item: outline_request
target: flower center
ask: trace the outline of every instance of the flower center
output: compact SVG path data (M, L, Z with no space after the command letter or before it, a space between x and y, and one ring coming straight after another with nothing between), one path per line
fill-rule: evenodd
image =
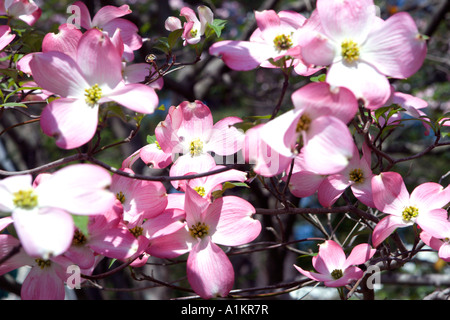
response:
M125 201L125 196L122 192L121 190L120 192L116 194L116 198L123 204Z
M296 131L298 133L302 131L307 131L309 128L312 121L310 117L309 116L304 114L304 115L301 116L297 124Z
M201 222L199 222L195 225L192 225L190 229L189 230L192 237L197 238L202 238L206 235L208 234L209 226Z
M143 234L143 228L139 226L137 226L131 229L128 230L137 238Z
M193 28L190 32L190 36L193 38L195 38L197 36L198 32L198 30L194 29Z
M200 155L203 151L203 142L198 138L193 140L192 140L190 144L189 150L192 157Z
M405 208L402 213L402 217L404 221L408 222L413 218L417 217L417 216L419 213L418 208L411 206L409 206Z
M95 85L88 89L85 89L85 100L88 105L92 107L98 103L102 96L102 91L98 84L95 84Z
M205 188L202 186L196 186L198 187L194 187L194 189L200 196L204 197L206 193Z
M332 278L336 280L342 278L343 274L343 271L340 269L336 269L331 272L331 274Z
M358 44L351 40L345 40L341 45L341 54L344 59L348 62L350 63L355 61L359 59L360 51Z
M50 267L51 265L51 261L49 260L45 260L40 258L36 258L38 259L35 259L35 261L40 268L43 269L46 267Z
M273 43L278 52L286 50L292 47L293 45L293 43L290 35L281 34L274 38Z
M162 150L160 145L158 141L155 141L156 147L160 150Z
M75 230L74 235L72 242L73 245L82 245L86 243L87 242L87 238L79 229Z
M35 195L34 190L30 189L31 190L20 190L17 192L13 193L14 199L13 197L13 202L15 206L20 208L27 209L32 209L38 205L38 198L36 194Z
M364 180L364 175L362 170L358 168L351 171L349 175L351 181L354 181L356 183L363 183L365 179Z

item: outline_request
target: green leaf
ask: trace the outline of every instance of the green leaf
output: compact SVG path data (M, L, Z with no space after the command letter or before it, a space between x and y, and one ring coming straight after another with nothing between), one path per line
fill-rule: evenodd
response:
M215 33L218 39L219 38L220 38L223 28L224 29L227 22L226 20L218 19L214 19L212 24L207 23L209 24L208 25Z
M179 39L180 39L183 33L183 29L178 29L171 32L168 37L167 43L170 49L174 48L174 47Z
M155 44L153 48L157 49L167 54L170 53L171 48L170 47L168 40L168 38L164 37L160 37L162 38L159 38L157 43Z
M320 74L322 75L315 76L310 78L310 81L315 82L325 82L326 78L326 74Z
M89 216L85 215L72 215L74 223L76 228L85 235L87 236L89 234L88 230Z
M156 141L156 136L154 135L151 136L149 135L148 134L146 140L148 144L151 144L156 143L157 139Z
M10 103L5 103L0 105L0 108L5 107L19 107L28 108L27 105L23 104L24 103L8 102Z
M221 190L219 190L212 192L212 196L215 198L219 198L223 195L226 190L231 189L235 187L244 187L249 188L249 187L246 183L238 182L225 182L223 185Z

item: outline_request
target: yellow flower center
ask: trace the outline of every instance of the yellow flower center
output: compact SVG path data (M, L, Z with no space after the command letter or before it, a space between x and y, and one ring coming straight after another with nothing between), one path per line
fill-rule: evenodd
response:
M160 150L162 150L160 145L158 141L155 141L156 147Z
M402 213L402 217L404 221L408 222L413 218L417 217L419 213L418 208L411 206L409 206L405 208Z
M191 155L192 156L196 156L200 155L203 151L203 142L198 138L191 141L189 150Z
M275 47L279 52L282 51L287 50L293 46L293 43L290 35L281 34L274 38L273 42Z
M121 190L120 192L116 194L116 198L123 204L124 203L126 199L125 200L125 196L122 192Z
M340 269L336 269L331 272L331 274L332 278L336 280L342 278L343 274L343 271Z
M31 209L35 208L38 204L38 198L36 194L35 195L34 190L30 189L31 190L20 190L17 192L13 193L14 199L13 197L13 202L15 206L20 208L27 209Z
M196 186L198 187L194 187L194 189L200 196L204 197L206 193L205 188L202 186Z
M101 98L102 96L102 91L98 84L95 84L95 85L88 89L85 89L85 100L88 105L92 107L92 106L96 105Z
M350 176L350 180L355 182L356 183L363 183L365 179L364 180L364 175L362 170L358 168L351 171L349 175Z
M189 228L190 234L191 236L195 238L202 238L207 235L209 230L209 226L201 222L199 222L195 225L192 225L190 229Z
M82 245L86 243L87 242L87 238L79 229L75 230L74 235L72 242L73 245Z
M296 131L298 133L302 131L307 131L309 128L312 121L310 117L309 116L304 114L304 115L301 116L297 124Z
M360 55L360 50L358 44L351 40L345 40L341 45L341 54L344 59L348 62L350 63L358 60Z
M50 267L51 265L51 261L49 260L45 260L40 258L36 258L38 259L35 259L35 261L40 268L43 269L46 267Z
M131 229L128 230L137 238L143 234L143 228L139 226L137 226Z

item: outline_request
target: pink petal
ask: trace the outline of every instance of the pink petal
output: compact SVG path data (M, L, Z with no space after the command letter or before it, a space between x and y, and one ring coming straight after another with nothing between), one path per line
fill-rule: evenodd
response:
M323 116L312 121L310 127L307 132L305 137L304 154L305 163L314 172L325 175L337 173L344 169L348 165L353 153L353 138L347 126L340 120L332 116Z
M198 100L192 102L184 101L171 113L175 124L179 121L179 125L174 124L177 129L177 134L180 139L188 142L194 139L200 138L201 140L206 142L210 139L213 127L213 120L211 111L207 105Z
M450 244L448 243L443 243L441 247L439 248L438 253L439 258L447 262L449 262L450 260Z
M49 52L45 53L38 53L33 55L29 63L29 66L35 82L44 89L61 96L61 97L78 98L84 98L84 90L90 87L83 76L80 69L74 60L64 53L58 52Z
M64 256L68 258L72 262L82 269L87 269L93 267L95 262L95 256L93 250L83 244L84 245L72 245L64 254Z
M215 200L208 209L204 222L209 225L210 219L216 227L215 232L211 236L212 241L215 243L228 246L235 246L249 243L258 237L261 231L261 223L252 217L255 212L255 208L247 201L241 198L233 196L227 196Z
M104 232L93 235L89 240L88 246L93 250L98 253L107 257L112 258L123 260L128 258L134 255L139 245L137 239L126 229L117 228L113 228L104 231Z
M44 38L42 44L42 52L56 51L65 53L73 59L76 60L77 50L78 44L82 36L82 32L78 29L74 28L73 25L63 24L58 27L58 33L48 33Z
M102 214L111 209L115 202L115 195L106 189L111 183L111 177L108 171L98 166L90 164L75 164L63 168L56 172L38 186L37 191L39 195L40 205L46 205L61 208L75 214Z
M372 26L372 22L375 17L375 7L372 0L339 1L327 0L321 0L317 2L317 10L319 14L323 28L327 35L333 39L339 41L347 37L351 37L353 41L361 43L365 40Z
M38 266L34 266L30 271L22 284L21 295L22 300L64 300L65 296L65 292L64 281L59 278L54 269L60 267L52 263L52 267L45 267L42 269Z
M46 135L55 138L57 146L64 149L73 149L81 146L90 141L95 134L97 128L98 118L98 105L91 107L81 100L71 99L57 99L49 103L42 112L40 122L42 130Z
M326 80L330 85L340 87L345 87L353 92L353 93L357 99L363 99L366 108L373 109L379 108L384 105L389 98L391 93L389 81L387 80L385 76L372 66L362 60L351 65L347 65L346 63L338 62L333 64L328 71Z
M190 154L182 155L175 161L170 169L169 175L172 177L177 176L182 176L188 173L204 173L209 171L209 169L215 165L215 160L210 154L206 153L196 156L191 156ZM181 182L176 180L172 180L171 182L174 188L178 189Z
M134 188L133 197L132 201L135 207L136 211L142 212L144 219L149 219L161 214L166 207L168 202L166 190L163 184L159 182L153 181L140 181L136 183Z
M2 50L15 38L15 34L10 34L11 30L11 29L9 26L3 25L1 26L0 27L0 50Z
M384 172L377 175L372 178L372 190L374 203L377 209L385 213L400 216L404 208L408 206L409 202L409 194L404 183L401 175L395 172Z
M291 193L295 196L301 198L308 197L312 195L316 192L323 181L324 181L325 177L310 171L300 171L295 173L291 177L289 187Z
M115 30L120 30L120 35L123 41L124 47L125 52L132 53L132 52L141 48L143 43L142 37L138 34L140 29L132 22L128 20L120 18L117 18L105 24L102 28L103 31L108 33L110 37L117 31Z
M320 184L318 191L318 200L321 205L325 207L329 207L333 205L339 198L351 183L348 178L341 174L336 174L328 176L324 181Z
M294 265L295 269L305 276L313 280L320 282L332 280L331 274L327 273L328 274L324 274L312 272L307 271L298 266Z
M140 149L139 156L146 165L152 168L161 169L168 167L172 162L171 153L166 153L155 144L157 143L152 143L154 144L149 144Z
M108 5L100 8L92 20L92 24L91 27L97 27L101 28L107 23L116 18L118 18L131 13L130 7L127 5L123 5L119 7L111 6L112 5Z
M0 266L0 275L4 275L4 274L19 268L26 265L32 265L35 259L34 259L29 256L24 252L23 248L20 248L18 253L17 253L10 258L3 262ZM19 240L13 236L9 234L0 234L0 259L2 259L8 255L9 255L11 251L16 247L21 245Z
M352 280L357 280L361 278L364 274L362 270L358 268L353 266L354 267L350 267L346 268L342 277L336 280L328 281L324 281L324 285L328 287L341 287L346 285L347 284Z
M0 218L0 232L2 231L12 223L13 223L13 219L9 216L9 217Z
M77 2L73 3L73 6L77 6L79 8L80 20L80 26L88 30L92 28L93 27L91 23L91 16L88 8L84 2L80 1L75 1ZM73 12L75 13L76 12L72 11Z
M282 156L264 142L261 138L260 130L264 124L260 124L246 131L242 151L243 156L246 162L253 165L253 169L257 174L268 177L277 175L287 169L292 160L292 156L288 157Z
M374 66L383 74L396 78L407 78L414 74L421 67L426 55L427 49L425 40L420 37L416 24L409 14L405 12L401 12L392 16L381 24L371 32L366 42L362 47L361 54L361 58Z
M77 62L84 76L90 85L98 84L100 86L105 84L111 89L115 88L122 80L122 60L121 55L109 37L107 36L99 30L94 28L87 31L80 40L79 43L77 53Z
M346 260L345 254L341 246L332 240L328 240L323 243L319 245L319 253L316 259L313 260L313 265L315 269L321 273L325 273L325 269L330 273L335 269L341 269L344 264Z
M159 99L154 89L146 85L142 84L134 83L119 86L107 95L108 99L111 99L119 104L124 106L131 110L141 113L148 114L153 113L158 106Z
M402 228L411 225L410 223L405 223L401 217L392 215L388 215L379 221L375 227L372 234L372 242L374 247L377 247L388 237L398 228Z
M204 222L204 217L210 204L209 200L202 197L197 192L187 185L186 187L185 200L185 204L186 220L188 227L196 224L199 222ZM218 218L220 217L214 217L217 219L212 223L217 224ZM209 224L211 224L212 220L209 220Z
M184 221L186 217L186 214L184 210L174 209L166 209L162 214L146 220L142 225L143 230L143 235L152 241L160 237L167 236L179 231L181 229L185 230L185 225Z
M293 103L296 110L302 110L306 112L311 116L310 112L316 115L331 115L346 123L350 122L354 117L358 109L358 103L353 93L344 87L336 88L331 88L329 84L325 82L312 82L302 87L294 92L291 97Z
M216 245L207 238L195 245L189 255L187 263L187 274L188 280L193 290L204 299L208 299L216 297L226 297L233 287L234 281L234 272L232 264L225 253Z
M211 136L206 148L210 151L214 151L217 155L231 155L235 153L241 149L244 137L243 131L233 126L237 123L243 122L241 118L235 117L227 117L217 122L213 127Z
M416 222L420 227L424 231L435 237L440 238L444 235L448 235L450 228L450 223L448 220L448 212L444 209L436 209L432 210L423 212L419 211L419 215L417 217Z
M322 34L316 32L312 35L308 35L309 41L305 42L301 49L301 54L302 58L306 65L321 66L327 66L332 64L334 59L336 55L336 51L335 44Z
M373 257L372 256L376 253L376 249L374 249L368 244L364 243L358 245L353 248L344 265L342 268L345 269L348 267L363 264Z
M17 210L13 213L14 225L22 245L27 254L33 257L40 257L47 259L51 256L56 256L65 252L70 246L73 239L74 225L72 216L66 212L62 210L54 208L49 208L45 209L37 209L33 211L25 210ZM58 227L54 228L56 224Z
M432 182L428 182L422 184L418 186L411 192L410 201L417 206L426 210L441 208L448 204L450 201L450 189L448 186L445 190L440 184Z
M175 258L190 251L194 240L186 227L186 223L179 222L179 228L175 231L169 234L152 239L150 246L148 247L146 251L153 256L161 258L166 258L168 259Z
M259 43L247 41L235 41L226 40L214 43L210 48L208 52L212 55L221 57L225 64L231 69L241 71L246 71L255 69L263 62L272 57L274 50L265 43Z

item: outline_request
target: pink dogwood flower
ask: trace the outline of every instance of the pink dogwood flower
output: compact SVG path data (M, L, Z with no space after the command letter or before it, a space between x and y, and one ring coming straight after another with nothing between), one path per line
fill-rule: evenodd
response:
M443 188L440 184L432 182L427 182L418 186L409 194L402 177L398 172L383 172L372 178L372 184L373 200L376 208L380 211L387 214L384 218L379 221L374 230L372 236L372 242L375 247L379 246L395 229L411 226L416 223L423 230L433 236L438 237L447 231L449 226L447 211L443 208L450 200L450 187Z
M365 264L377 251L367 244L360 244L354 247L349 256L347 258L341 246L332 240L328 240L319 245L319 253L311 259L314 269L318 272L309 272L295 265L294 266L299 272L307 277L319 282L323 282L326 287L340 287L344 286L353 280L358 280L364 275L364 271L355 265Z
M167 193L165 187L161 182L140 180L126 177L116 174L112 175L112 182L110 188L120 202L123 208L123 219L127 224L129 228L133 228L147 219L157 216L163 212L167 205ZM121 170L131 174L135 173L130 168L122 168Z
M167 18L165 22L165 28L169 31L174 31L183 28L183 32L182 37L184 45L191 44L191 45L196 44L200 42L202 36L205 34L206 28L208 25L213 23L214 17L213 13L209 7L202 5L197 7L198 17L195 12L191 8L187 7L183 7L180 11L180 16L183 16L186 20L183 26L180 19L172 16Z
M108 5L101 8L99 10L92 18L86 5L82 1L78 1L73 4L73 6L79 6L81 17L80 25L87 30L95 28L100 30L112 38L118 29L120 30L120 36L124 45L124 49L123 56L126 61L132 61L134 58L134 51L139 49L142 47L143 41L141 37L138 33L139 29L135 24L128 20L122 18L122 17L131 13L130 7L127 5L123 5L119 7Z
M98 112L100 104L109 101L114 101L134 111L146 114L154 111L158 103L158 98L154 89L142 84L126 84L123 79L121 55L110 39L97 29L92 29L84 33L78 44L76 60L64 53L55 51L34 54L29 64L35 81L42 88L60 96L62 98L51 101L44 109L41 115L41 127L44 133L56 139L56 143L60 148L67 149L76 148L90 141L96 132L98 120Z
M3 15L21 20L31 26L35 24L36 21L41 17L42 11L38 6L33 0L0 0L0 15Z
M275 61L285 58L290 61L287 62L287 67L293 65L295 70L298 74L307 76L317 72L318 68L309 68L298 58L299 54L299 50L298 45L295 41L295 35L307 19L300 14L292 11L281 11L278 13L272 10L265 10L263 11L255 11L255 17L258 28L252 34L249 41L233 41L228 40L216 42L210 47L209 51L211 55L221 56L222 59L227 66L234 70L245 71L254 69L260 66L270 68L276 67L271 62L271 60Z
M183 211L178 209L171 209L173 217L177 217L179 227L178 231L155 240L149 248L154 255L165 258L173 258L185 253L189 252L187 263L187 275L189 283L195 292L205 299L227 296L234 283L234 272L233 267L228 257L218 245L235 246L251 242L258 236L261 230L261 225L259 221L251 218L255 210L251 204L242 198L231 196L225 196L217 199L212 202L198 194L195 190L186 185L186 191ZM185 221L179 221L185 212Z
M333 88L323 81L309 84L294 92L291 97L295 108L283 114L266 123L261 130L261 139L277 152L286 157L294 158L298 151L296 150L300 136L301 138L300 144L304 150L304 160L313 171L324 175L337 173L346 167L353 154L353 139L347 126L348 122L355 116L357 108L357 102L353 94L347 88Z
M10 44L15 37L15 34L11 34L11 29L9 26L3 25L4 26L0 26L0 50L3 50L6 46Z
M189 172L204 173L217 163L214 158L209 152L213 152L217 155L223 156L232 155L239 151L242 147L242 142L245 135L233 125L243 121L237 117L227 117L214 124L211 112L208 106L198 100L194 102L183 102L176 107L172 106L164 121L160 122L155 129L155 135L161 149L166 153L170 153L175 160L170 169L170 176L182 176ZM178 181L172 181L173 187L178 188Z
M362 149L363 153L361 158L356 144L354 147L354 153L347 167L343 171L326 177L318 189L318 199L321 205L325 207L331 207L349 186L356 198L362 203L370 207L375 207L373 202L371 181L374 175L371 169L371 150L364 144Z
M22 300L64 300L65 296L65 284L69 279L71 273L68 273L68 267L74 264L70 259L61 255L45 259L29 256L22 247L19 251L0 265L0 276L24 266L29 266L31 267L22 284L20 296ZM11 235L7 234L0 234L0 259L4 257L21 244L19 240ZM87 275L91 275L99 259L96 260L92 268L85 269L80 267L80 272ZM79 280L84 281L84 279Z
M32 184L32 175L22 175L9 177L0 181L0 211L12 215L8 221L13 224L24 249L31 256L46 258L62 254L68 249L72 242L74 231L74 222L71 214L80 215L93 215L100 214L110 209L114 202L114 196L107 188L111 183L111 177L107 171L97 166L86 164L79 164L66 167L44 178L39 179L39 183Z
M318 0L317 5L317 12L316 17L320 26L317 31L306 36L301 52L304 62L318 66L330 66L325 80L333 86L345 87L351 90L357 98L364 101L367 108L375 109L384 105L390 95L390 86L387 77L398 78L407 78L414 74L422 65L427 51L425 39L419 33L415 23L409 14L403 12L395 14L384 21L376 16L373 0L342 1L326 0Z

